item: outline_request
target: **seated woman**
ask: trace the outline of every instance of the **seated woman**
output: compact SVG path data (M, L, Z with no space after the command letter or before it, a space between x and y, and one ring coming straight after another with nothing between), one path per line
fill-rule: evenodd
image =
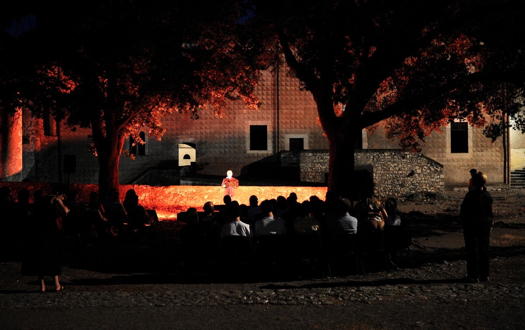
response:
M126 193L125 198L123 203L125 210L127 214L128 224L130 229L135 231L143 229L145 225L148 220L147 214L144 208L139 204L138 200L138 196L134 189L129 189Z
M381 203L378 199L373 198L368 200L367 207L367 217L369 226L374 230L383 230L385 225L385 220L389 217L386 211L383 207Z
M113 236L118 236L119 232L123 229L123 225L127 220L127 216L126 211L123 205L120 201L119 193L117 190L113 190L108 194L105 202L104 207L106 211L106 216L109 221L110 227L110 234Z
M401 219L401 215L397 208L397 202L395 198L388 198L385 202L385 209L388 216L385 221L384 231L385 233L385 246L387 254L387 261L390 266L396 266L395 264L398 250L407 248L411 243L411 238L409 233Z
M104 207L101 202L99 196L98 192L90 192L89 200L86 211L88 220L89 220L91 228L93 229L96 234L97 238L107 237L110 233L110 226L109 221L105 214L106 214Z
M358 234L360 247L365 250L372 251L382 251L384 248L384 232L385 220L388 216L378 199L372 198L365 198L356 205L355 209L359 223L359 229Z

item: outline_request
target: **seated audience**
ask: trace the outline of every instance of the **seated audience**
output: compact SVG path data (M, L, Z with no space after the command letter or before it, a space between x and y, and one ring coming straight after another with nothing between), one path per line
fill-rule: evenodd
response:
M293 226L294 232L298 235L306 235L314 233L318 233L320 228L320 223L315 217L311 208L309 201L305 201L302 206L298 208L297 216L295 218L293 222Z
M251 225L252 225L258 220L261 218L261 210L258 204L258 200L257 196L253 195L249 197L249 205L247 213L247 222Z
M221 232L221 238L233 236L249 237L251 236L250 227L249 225L241 221L240 212L240 207L232 203L229 208L225 211L226 215L227 222L223 225Z
M270 201L265 200L261 204L262 219L255 223L255 236L278 235L282 235L286 233L286 229L284 221L280 217L275 217L273 213L273 209Z
M127 222L127 216L126 211L123 205L120 201L119 193L117 190L113 190L107 195L106 202L104 203L104 207L106 211L106 217L108 218L110 225L110 232L113 237L118 236L119 233L123 228L124 223Z
M334 230L335 230L334 234L339 235L353 235L357 234L358 226L358 220L354 217L349 214L349 204L342 199L337 199L332 207L334 207L333 214L335 223Z

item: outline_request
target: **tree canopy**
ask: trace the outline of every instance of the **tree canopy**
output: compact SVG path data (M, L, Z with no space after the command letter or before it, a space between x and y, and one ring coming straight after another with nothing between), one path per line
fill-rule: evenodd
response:
M254 107L258 102L253 93L260 70L265 69L274 61L275 49L280 51L292 73L312 95L317 105L320 120L330 145L329 188L348 195L354 163L354 148L362 129L385 121L390 134L399 138L403 146L417 149L421 140L431 132L454 120L467 120L473 125L486 128L486 134L495 137L508 125L506 114L514 117L517 128L525 128L523 111L525 70L523 26L525 21L520 0L395 0L330 0L238 1L234 0L152 3L139 0L118 1L28 4L23 1L1 17L3 61L0 70L5 87L1 102L12 107L22 100L36 115L49 111L71 123L91 128L94 145L101 167L99 181L108 189L118 185L118 163L125 136L132 135L140 144L139 129L146 126L154 136L163 134L160 119L164 113L190 111L197 117L201 110L219 111L228 99L241 99Z
M211 3L204 1L154 3L136 0L95 2L81 1L70 4L47 3L25 8L24 15L33 14L36 18L31 47L36 60L34 80L31 91L24 95L32 111L37 115L51 111L60 118L65 118L72 125L91 127L94 150L98 157L100 166L99 182L104 191L118 186L118 165L125 137L130 135L142 144L138 132L146 127L151 135L160 137L163 132L160 119L165 113L190 111L197 117L200 110L219 111L226 101L239 99L256 108L258 101L253 94L260 69L266 68L272 60L272 50L263 42L253 42L253 37L248 34L248 25L242 22L245 12L239 1L220 1Z
M474 126L485 126L488 134L497 135L506 124L502 110L519 118L523 89L523 37L514 37L523 23L523 13L518 10L520 1L470 1L466 0L430 1L401 0L397 1L374 0L348 1L290 1L277 2L257 1L258 22L267 29L272 29L291 71L314 96L322 126L330 143L329 188L348 195L354 162L354 147L361 130L385 120L391 135L398 137L403 146L417 149L420 141L431 132L454 120L467 120Z

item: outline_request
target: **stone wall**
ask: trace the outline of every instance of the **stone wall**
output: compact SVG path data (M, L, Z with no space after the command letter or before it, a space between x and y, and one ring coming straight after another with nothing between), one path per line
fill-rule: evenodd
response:
M374 185L374 194L379 197L387 197L391 196L398 197L405 196L420 192L428 192L439 193L444 191L444 183L443 166L431 159L419 153L406 152L398 150L362 150L357 152L355 157L356 163L356 168L369 168L372 173ZM301 181L314 183L320 183L325 182L326 173L328 172L328 153L324 151L305 151L301 153L300 164Z
M438 130L434 131L421 142L422 153L443 165L443 173L445 177L445 184L448 186L464 186L468 183L470 169L475 168L487 175L489 184L499 184L504 182L504 147L501 137L493 141L489 138L483 135L483 128L468 126L468 152L462 153L451 153L451 141L450 124L442 127ZM387 123L383 122L374 126L374 129L367 131L367 149L399 149L399 141L395 138L388 138L387 133L384 127ZM519 156L516 157L511 155L511 169L515 169L525 167L525 153L522 151L521 157L511 149L511 153ZM514 134L511 129L511 139L510 144L511 148L517 148L520 144L518 134ZM525 151L525 137L522 140L522 149ZM521 159L523 166L517 164Z
M326 181L328 170L328 164L329 156L327 151L302 151L300 154L300 159L299 163L300 171L300 179L302 182L315 183L326 183Z

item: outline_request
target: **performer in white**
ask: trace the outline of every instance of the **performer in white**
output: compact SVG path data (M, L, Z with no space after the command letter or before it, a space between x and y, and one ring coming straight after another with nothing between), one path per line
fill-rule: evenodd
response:
M225 195L229 195L231 197L235 196L234 195L234 191L239 185L239 181L235 178L233 177L233 173L230 169L229 171L228 169L226 178L223 179L222 183L222 187L225 188Z

